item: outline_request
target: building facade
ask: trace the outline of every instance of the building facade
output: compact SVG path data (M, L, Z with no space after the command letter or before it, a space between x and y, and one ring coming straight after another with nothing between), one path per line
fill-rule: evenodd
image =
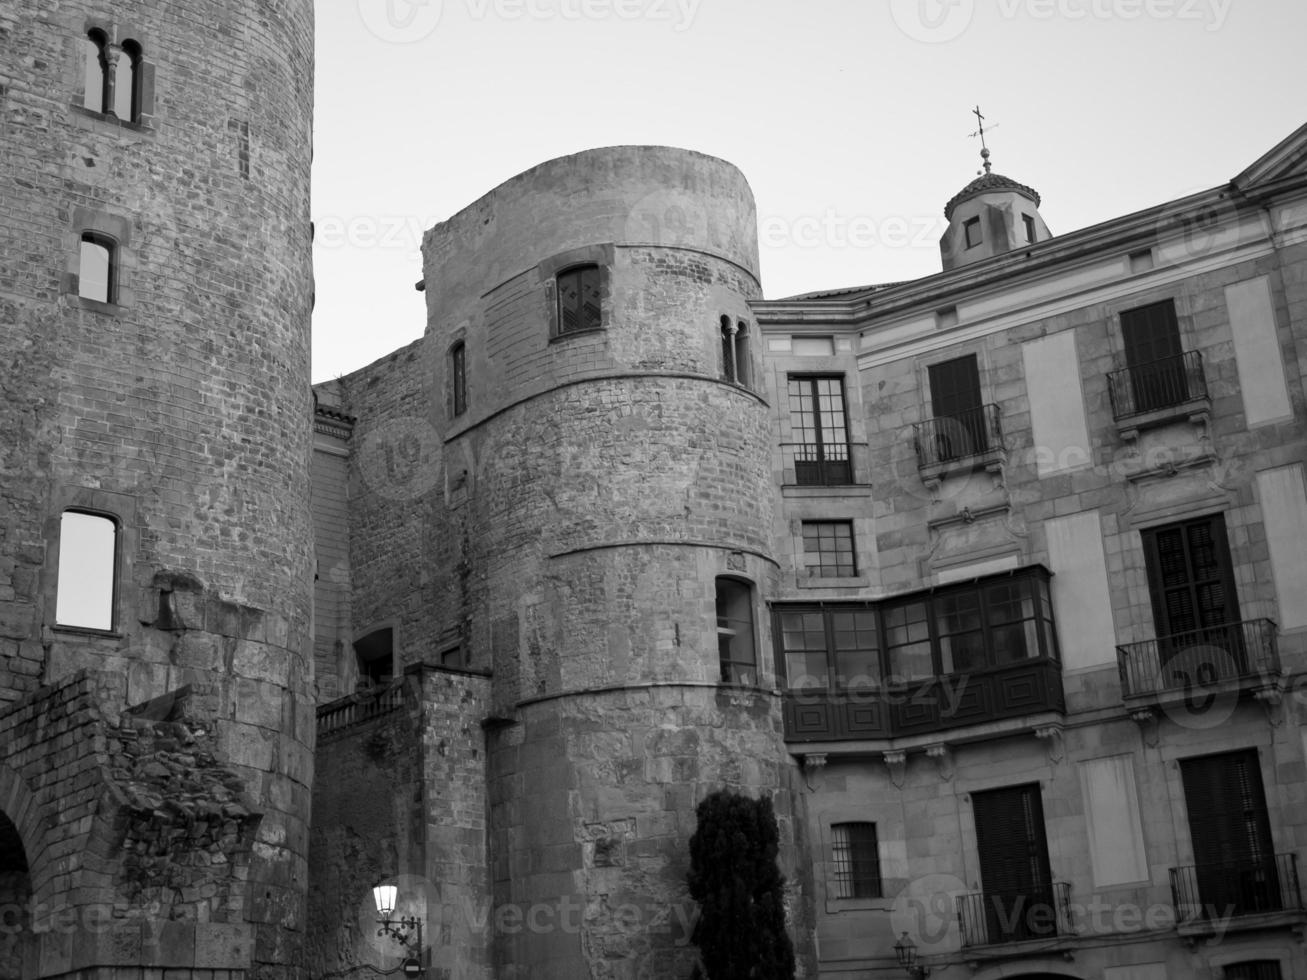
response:
M912 282L763 301L752 193L730 163L670 147L609 147L540 164L428 231L423 242L426 331L416 342L347 377L309 389L312 5L15 2L0 17L0 95L3 196L0 519L0 978L259 980L374 976L407 960L441 980L687 978L696 962L685 877L696 802L721 786L773 800L802 977L880 977L1269 980L1305 975L1301 882L1307 766L1301 679L1307 650L1307 394L1307 128L1296 131L1223 186L1062 236L1045 225L1038 191L991 169L947 202L940 274ZM376 884L396 887L393 909L372 904Z
M1225 186L1067 235L1052 236L1039 215L1037 192L989 170L948 203L942 274L906 284L753 304L766 345L767 388L776 440L780 590L769 597L789 752L804 763L803 852L812 856L819 975L842 978L902 975L891 948L906 937L935 977L1284 978L1307 975L1301 944L1304 745L1301 682L1307 638L1307 494L1304 490L1305 130L1298 131Z
M426 336L369 368L318 388L319 510L318 553L337 556L319 595L318 667L320 710L313 928L354 937L323 948L322 971L381 968L404 955L392 936L377 937L369 886L392 879L426 928L422 956L439 977L688 976L692 914L683 886L695 801L722 784L776 800L802 975L841 978L905 975L894 945L909 945L933 977L1282 978L1303 973L1298 863L1305 758L1298 691L1307 621L1302 328L1307 275L1307 130L1300 130L1224 187L1063 236L1050 233L1034 189L990 170L948 201L941 274L913 282L766 301L759 299L749 190L729 165L680 150L616 147L552 161L514 178L425 236Z

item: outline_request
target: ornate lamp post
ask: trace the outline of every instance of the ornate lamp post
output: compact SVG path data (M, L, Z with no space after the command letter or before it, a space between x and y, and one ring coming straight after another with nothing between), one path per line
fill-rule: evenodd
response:
M420 976L423 972L420 957L423 946L421 918L414 916L406 916L396 919L391 919L396 907L397 891L396 885L377 885L372 890L378 914L378 936L390 936L405 949L406 957L401 967L405 976Z
M917 964L917 948L909 936L907 932L903 932L899 940L894 947L898 963L906 969L910 977L917 978L924 978L929 976L931 971L929 967Z

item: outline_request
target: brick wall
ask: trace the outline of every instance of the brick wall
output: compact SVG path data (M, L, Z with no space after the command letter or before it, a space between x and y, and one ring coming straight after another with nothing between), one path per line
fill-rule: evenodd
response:
M490 978L485 917L489 914L485 822L485 740L481 726L486 716L487 678L474 673L413 665L395 685L390 709L339 728L326 707L319 745L311 864L309 962L310 973L362 978L397 966L403 950L389 937L378 937L371 887L384 881L400 888L396 915L422 918L426 975L442 980L458 977Z
M0 537L0 701L22 709L42 683L57 683L85 668L108 671L117 682L102 689L105 718L188 684L211 691L216 753L239 767L263 813L249 876L261 885L241 913L258 934L245 955L263 977L283 976L296 955L304 895L311 708L308 351L312 286L308 186L312 108L312 5L303 0L277 6L192 0L58 6L20 0L0 18L1 158L11 181L1 239L0 306L12 327L0 341L0 422L8 433L0 467L0 496L9 504ZM60 511L72 505L109 513L119 522L114 629L100 633L61 629L54 621ZM85 32L91 24L103 28L112 43L136 39L153 71L153 112L133 124L84 109ZM83 228L110 229L118 236L118 302L100 305L77 297L79 235ZM47 798L52 813L75 812L75 800ZM35 751L52 766L62 747L45 743Z

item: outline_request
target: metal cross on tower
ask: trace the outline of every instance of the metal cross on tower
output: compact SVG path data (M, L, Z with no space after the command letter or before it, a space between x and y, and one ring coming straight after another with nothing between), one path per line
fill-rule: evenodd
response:
M991 167L989 160L990 152L987 147L985 142L984 117L978 105L971 111L977 116L978 122L978 130L968 135L972 137L980 137L982 145L981 155L983 162L984 172L989 174ZM991 128L996 128L1000 124L995 124Z

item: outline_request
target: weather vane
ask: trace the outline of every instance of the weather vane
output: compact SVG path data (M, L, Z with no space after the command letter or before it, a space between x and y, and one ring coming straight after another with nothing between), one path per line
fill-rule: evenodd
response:
M982 144L981 156L983 161L983 169L986 174L990 173L991 165L989 161L990 152L987 147L985 141L984 117L977 105L972 111L978 120L978 130L968 135L973 138L978 136ZM998 128L999 124L995 123L990 129Z

